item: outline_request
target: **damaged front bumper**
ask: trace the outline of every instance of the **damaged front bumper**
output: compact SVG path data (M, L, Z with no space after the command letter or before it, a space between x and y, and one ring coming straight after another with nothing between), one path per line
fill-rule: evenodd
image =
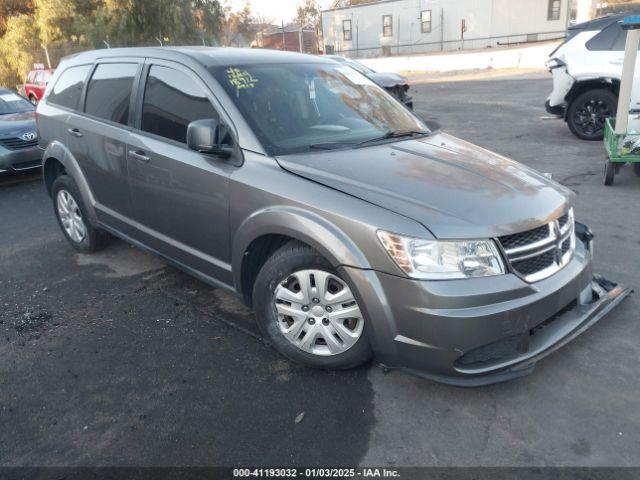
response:
M471 387L503 382L533 373L536 363L572 340L592 326L606 315L631 293L629 289L596 275L591 282L581 293L580 297L566 307L557 314L538 325L529 332L506 338L471 351L459 358L455 364L455 369L468 377L447 377L407 368L399 368L413 374L448 384Z
M420 281L369 270L341 267L342 272L358 286L359 303L363 305L369 319L368 335L377 358L384 370L400 370L443 383L459 386L479 386L505 381L531 373L537 362L570 341L600 320L629 294L630 290L593 274L591 270L592 250L592 234L584 225L576 223L576 247L571 261L554 275L534 283L527 283L513 274L480 278L443 281Z

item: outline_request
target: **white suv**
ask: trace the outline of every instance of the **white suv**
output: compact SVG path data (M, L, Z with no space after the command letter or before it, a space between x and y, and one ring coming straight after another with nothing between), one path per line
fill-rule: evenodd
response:
M568 124L569 128L577 137L587 140L599 140L603 138L605 118L615 116L625 47L626 33L620 26L625 14L618 14L600 18L570 27L566 39L551 55L547 65L553 76L553 90L546 102L546 108L549 113L562 116Z

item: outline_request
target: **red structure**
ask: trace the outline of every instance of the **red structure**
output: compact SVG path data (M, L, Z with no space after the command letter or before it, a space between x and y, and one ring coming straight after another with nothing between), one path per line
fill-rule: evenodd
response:
M282 27L275 26L271 26L257 33L256 44L257 48L265 48L291 51L314 54L318 54L318 36L315 28L307 25L294 24L290 24Z

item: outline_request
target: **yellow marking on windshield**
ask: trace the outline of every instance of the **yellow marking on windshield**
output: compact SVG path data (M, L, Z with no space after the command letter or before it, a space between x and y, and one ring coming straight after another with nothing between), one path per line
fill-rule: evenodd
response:
M237 68L229 68L226 72L229 83L233 86L238 90L245 89L254 88L257 83L258 83L258 79L254 78L248 71Z

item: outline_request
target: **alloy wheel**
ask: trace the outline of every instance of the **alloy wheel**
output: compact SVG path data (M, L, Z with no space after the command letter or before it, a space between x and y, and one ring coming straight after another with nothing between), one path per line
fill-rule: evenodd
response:
M274 292L274 302L280 331L289 342L305 352L316 355L325 356L341 354L353 346L362 335L364 324L363 316L351 290L344 281L335 275L322 270L310 269L295 272L279 283Z
M576 109L574 115L575 124L582 130L584 134L591 136L599 133L603 131L606 119L612 115L610 108L604 100L589 99Z
M60 220L65 231L71 240L77 243L82 243L87 236L87 229L84 223L81 212L77 203L71 194L66 190L62 189L58 191L56 203Z

